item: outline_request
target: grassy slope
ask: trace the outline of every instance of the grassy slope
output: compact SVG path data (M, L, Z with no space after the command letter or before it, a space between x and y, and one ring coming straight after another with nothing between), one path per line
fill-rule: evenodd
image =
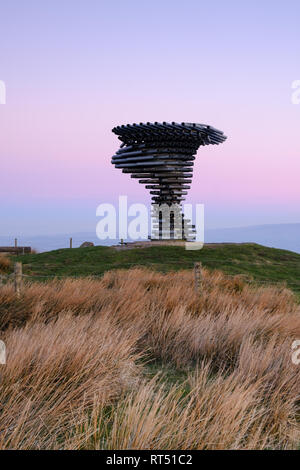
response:
M191 269L195 261L201 261L204 266L210 269L219 269L230 275L243 274L252 276L254 280L270 282L286 282L289 287L300 294L300 254L288 251L270 248L251 243L243 244L219 244L205 246L201 251L187 251L182 247L171 246L167 247L161 246L145 248L138 248L119 251L112 248L100 246L88 248L64 249L38 254L20 256L18 259L23 262L25 274L36 276L74 276L101 275L107 270L123 268L127 269L135 265L147 266L163 272L184 269Z
M269 282L285 282L300 296L300 255L292 252L264 247L259 245L250 244L220 244L207 246L201 251L187 251L180 247L154 247L119 251L106 247L98 247L78 249L65 249L33 255L25 255L18 258L23 264L25 273L35 276L40 280L39 276L73 276L102 275L105 271L113 269L128 268L134 265L141 265L154 268L163 272L182 269L191 269L195 261L201 261L204 266L210 269L219 269L229 274L247 274L257 280ZM185 381L190 370L189 368L177 369L174 364L161 362L161 360L154 360L143 365L145 377L148 381L158 372L162 373L165 385L169 390L175 383L184 385L182 392L185 396L190 390Z

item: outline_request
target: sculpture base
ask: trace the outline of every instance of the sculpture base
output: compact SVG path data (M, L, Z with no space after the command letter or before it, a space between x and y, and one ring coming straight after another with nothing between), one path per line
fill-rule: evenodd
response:
M145 248L153 246L178 246L185 247L186 240L178 240L174 239L166 240L160 240L154 239L156 240L151 240L145 241L141 240L141 241L128 242L121 244L113 246L112 247L119 250L126 249L141 248Z

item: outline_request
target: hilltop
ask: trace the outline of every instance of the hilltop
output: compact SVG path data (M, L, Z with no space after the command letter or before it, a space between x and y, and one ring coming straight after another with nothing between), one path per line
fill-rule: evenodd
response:
M17 296L12 282L4 283L0 290L0 332L10 356L3 372L0 400L8 404L0 418L1 429L5 430L0 439L0 448L79 449L160 449L293 449L299 447L299 372L291 363L292 341L300 336L299 304L289 289L267 285L272 282L284 282L300 295L299 276L300 254L251 244L212 244L199 251L188 251L178 246L150 246L146 248L97 247L60 250L11 258L22 260L25 274L31 278L50 282L30 282ZM195 260L203 263L201 290L196 290L192 268ZM246 274L245 278L227 277L235 274ZM7 270L7 262L3 258L2 268Z
M18 256L18 260L23 262L24 273L40 280L44 277L59 276L101 276L104 272L114 269L128 269L134 266L143 266L162 272L176 271L184 269L191 269L195 261L201 261L203 266L211 270L218 269L229 275L243 274L257 281L262 281L271 283L284 282L296 292L300 294L300 254L250 243L237 244L233 243L209 244L199 251L187 251L183 247L169 246L151 246L147 248L125 249L117 250L112 247L98 246L87 248L62 249L43 253Z

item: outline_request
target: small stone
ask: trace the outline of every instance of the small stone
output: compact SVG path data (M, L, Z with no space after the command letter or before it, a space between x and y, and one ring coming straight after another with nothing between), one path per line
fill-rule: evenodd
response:
M92 247L95 245L93 244L95 243L86 241L84 242L80 245L80 248L88 247Z

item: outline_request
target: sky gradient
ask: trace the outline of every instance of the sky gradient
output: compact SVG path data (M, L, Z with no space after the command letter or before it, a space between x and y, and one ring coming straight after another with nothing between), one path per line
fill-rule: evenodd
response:
M113 167L109 161L119 146L118 138L110 131L115 125L145 121L183 121L210 124L224 131L228 138L226 144L199 148L194 168L194 179L186 202L204 203L208 228L252 225L266 223L300 223L300 196L299 185L300 163L300 106L291 104L292 82L300 79L300 34L299 29L300 3L296 1L216 1L212 3L199 0L127 1L76 0L22 1L11 0L0 4L0 79L6 83L6 105L0 105L0 141L1 181L0 234L13 236L95 230L97 220L94 212L101 202L115 203L119 195L128 195L130 202L150 202L150 196L145 188Z

